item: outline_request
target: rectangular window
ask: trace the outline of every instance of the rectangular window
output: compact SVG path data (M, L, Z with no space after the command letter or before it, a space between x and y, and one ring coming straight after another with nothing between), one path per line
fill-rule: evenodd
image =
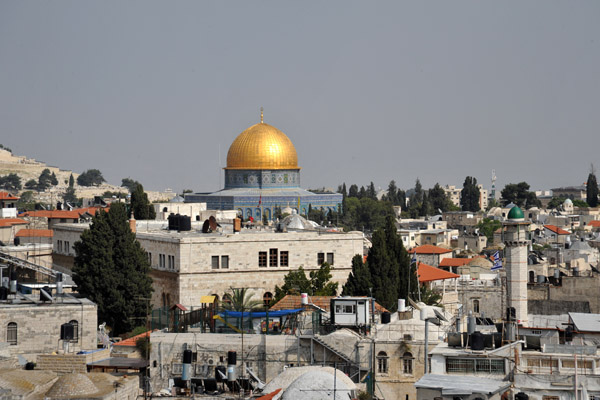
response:
M163 254L159 254L159 267L161 268L165 268L165 255Z
M334 265L334 253L327 253L327 263L332 266Z
M278 261L278 249L270 249L269 252L269 266L272 267L277 267Z
M168 265L169 269L175 269L175 257L173 255L169 255L168 258Z
M325 254L323 253L318 253L317 256L317 263L319 266L323 264L325 261Z
M281 251L280 254L280 266L283 267L287 267L289 266L289 262L288 251Z
M8 324L7 329L7 342L11 345L17 345L17 324L13 322L12 322Z
M219 269L219 256L212 256L212 269Z
M66 254L70 254L70 245L69 241L65 241L65 249L64 249Z
M259 252L259 256L258 263L259 267L267 267L267 252Z
M403 361L403 370L404 374L412 374L413 372L413 359L411 358L404 358Z
M221 255L221 268L224 269L228 269L229 267L229 257L227 255L223 255L222 257Z

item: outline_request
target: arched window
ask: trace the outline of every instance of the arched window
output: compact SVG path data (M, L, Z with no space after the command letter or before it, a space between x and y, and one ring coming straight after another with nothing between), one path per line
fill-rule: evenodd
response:
M474 299L473 302L473 313L479 313L480 311L480 303L478 299Z
M273 296L271 292L266 292L263 296L263 302L264 306L269 306L272 300L273 300Z
M73 326L73 338L72 342L78 342L79 333L78 328L79 330L79 325L77 320L72 320L68 322Z
M387 373L388 371L388 361L389 357L388 357L386 352L382 351L380 351L377 355L377 369L378 373Z
M227 293L222 296L222 303L224 303L231 304L232 302L231 296Z
M11 345L17 345L17 323L13 322L9 322L7 326L7 342Z
M403 356L403 373L406 374L413 374L413 362L414 358L411 352L405 352Z

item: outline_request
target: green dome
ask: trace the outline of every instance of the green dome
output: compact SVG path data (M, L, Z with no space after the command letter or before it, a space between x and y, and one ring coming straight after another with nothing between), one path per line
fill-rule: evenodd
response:
M518 206L515 206L509 211L507 219L508 218L510 220L520 220L524 219L524 215L522 211Z

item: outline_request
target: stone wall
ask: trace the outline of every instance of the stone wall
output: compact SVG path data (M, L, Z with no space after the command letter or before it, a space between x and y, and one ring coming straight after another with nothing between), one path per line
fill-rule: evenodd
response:
M41 354L37 356L36 363L36 369L43 370L50 370L55 372L59 375L71 373L87 373L87 364L105 359L110 358L110 349L102 349L85 354Z
M13 304L4 303L0 304L0 327L3 339L6 338L8 323L17 323L17 344L9 346L9 350L12 356L23 354L28 360L33 361L38 354L55 352L62 349L62 341L59 342L61 325L74 320L78 322L78 341L70 344L70 350L76 352L85 349L95 349L97 345L97 305L86 299L82 299L80 304L43 303Z

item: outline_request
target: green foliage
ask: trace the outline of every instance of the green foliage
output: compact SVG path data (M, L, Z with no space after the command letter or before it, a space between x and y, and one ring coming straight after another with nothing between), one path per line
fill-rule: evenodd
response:
M138 337L140 338L136 339L135 346L136 348L143 357L147 358L150 353L151 349L151 344L149 334L148 336Z
M494 233L497 229L502 227L502 222L488 218L484 218L483 220L479 222L477 226L482 234L483 234L487 237L488 243L493 243L493 237Z
M221 307L226 310L231 311L253 311L264 308L262 300L252 299L253 295L248 290L248 288L230 288L229 292L223 298L228 297L230 301L221 301Z
M353 259L353 269L348 281L344 286L343 291L344 295L354 296L372 294L381 305L390 310L395 310L397 306L397 299L402 298L406 299L409 295L414 298L418 287L414 264L411 265L410 258L397 232L393 217L387 217L384 229L380 228L375 231L372 238L372 244L367 257L367 262L363 265L361 257L356 255Z
M586 201L579 199L573 199L573 205L580 208L585 208L590 207L589 205Z
M131 194L132 193L133 193L138 185L140 185L141 184L137 181L130 178L123 178L122 181L121 186L127 188Z
M321 296L332 296L336 295L338 286L337 282L330 282L331 276L331 266L325 261L317 271L311 271L308 278L302 266L299 267L298 270L292 271L285 275L282 287L276 286L273 304L280 300L287 294L294 294L298 295L302 293L306 293L310 295Z
M594 168L592 164L590 173L588 176L586 188L586 201L589 207L598 207L599 201L599 189L596 177L594 172Z
M342 216L342 224L346 230L361 230L372 231L384 225L386 217L395 215L394 213L391 202L374 200L366 197L360 199L348 196L342 206L343 211Z
M19 210L31 210L35 209L35 205L32 191L26 191L21 193L20 198L16 205Z
M127 338L133 337L139 335L148 331L148 329L146 326L142 325L135 327L132 331L127 334Z
M442 295L439 293L434 291L425 285L420 287L420 297L421 301L427 305L434 306L440 306L440 302L442 299Z
M25 188L29 190L33 190L37 191L38 189L38 182L32 178L25 183Z
M437 182L432 189L429 189L429 201L433 210L433 213L437 214L439 211L444 212L448 211L454 206L451 201L449 197L441 186Z
M140 220L151 220L156 218L156 213L153 206L151 204L148 199L148 197L144 190L142 185L139 183L131 194L131 207L133 211L135 219Z
M70 188L74 187L74 182L75 184L74 178L72 173L71 172L68 182L68 187Z
M501 192L501 200L504 206L508 205L511 202L518 206L522 208L528 209L532 207L541 207L541 202L537 197L534 192L529 191L530 186L525 182L521 182L517 184L507 184Z
M17 192L15 191L21 190L22 186L21 179L18 175L14 173L13 173L8 174L8 175L0 177L0 188L1 188L8 191L12 191Z
M11 153L12 153L12 150L9 148L1 144L0 145L0 149L3 149Z
M467 175L463 184L463 188L461 192L461 196L460 201L462 211L470 211L475 212L480 210L479 199L480 201L480 191L478 187L476 178Z
M134 327L146 322L146 298L150 297L152 290L152 280L149 274L150 268L145 252L130 229L125 205L121 203L112 203L108 213L102 210L97 213L88 229L83 232L79 241L74 243L75 257L73 272L73 279L77 286L79 293L97 304L99 321L105 322L112 328L115 335L130 331Z
M38 190L45 190L51 186L57 184L58 182L55 175L47 168L43 170L38 179Z
M89 169L80 174L77 179L77 184L81 186L87 186L85 187L93 186L97 186L102 184L105 180L101 172L97 169Z

